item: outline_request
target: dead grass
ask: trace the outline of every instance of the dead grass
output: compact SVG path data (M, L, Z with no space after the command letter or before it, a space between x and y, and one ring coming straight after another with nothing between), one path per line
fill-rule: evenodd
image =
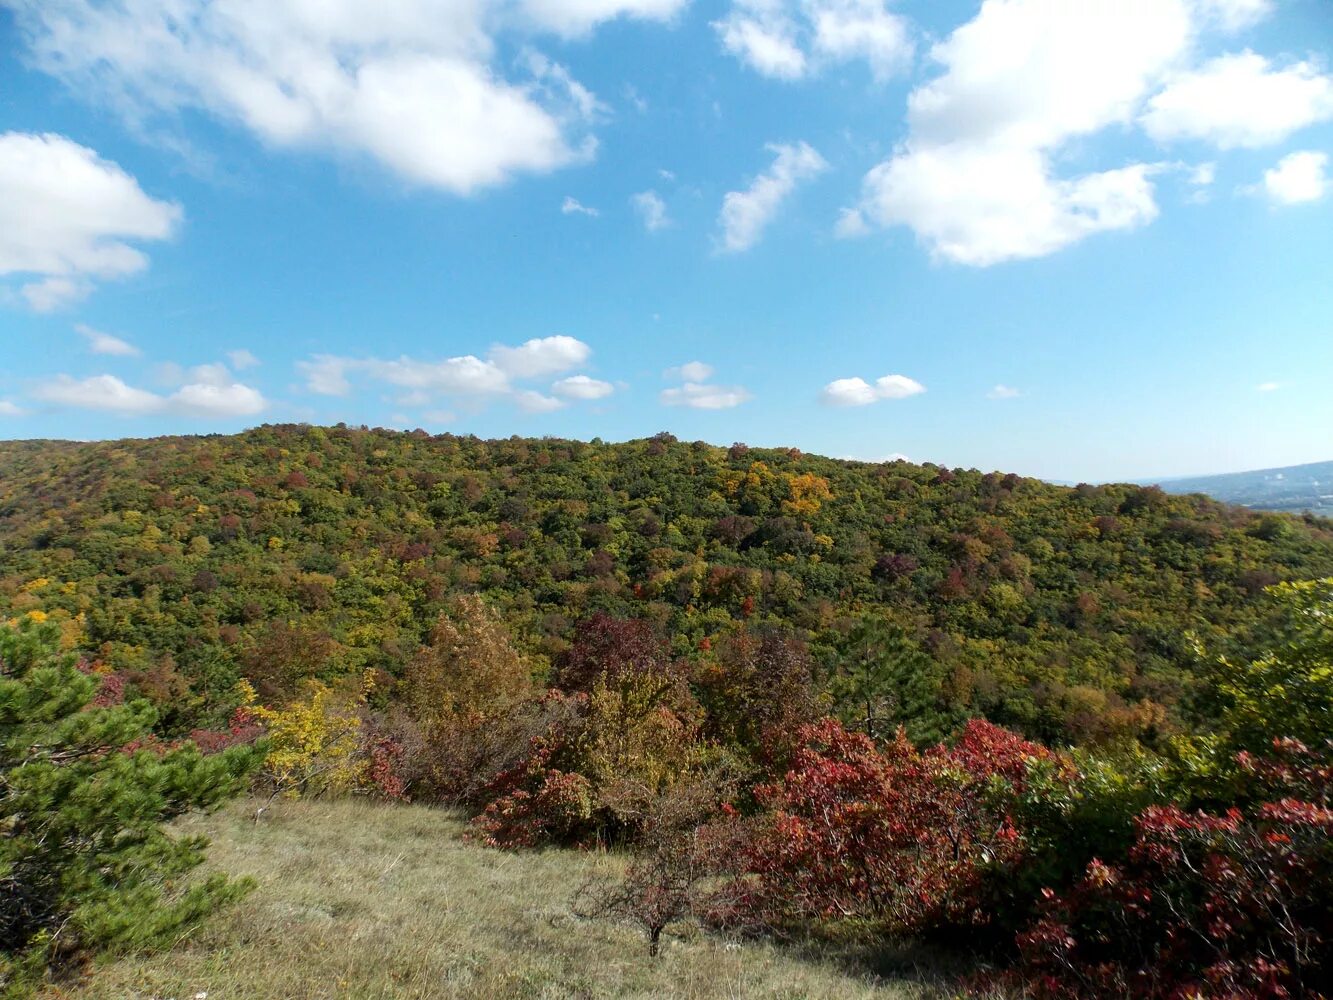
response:
M731 941L682 927L668 932L660 959L649 959L642 935L631 927L577 918L570 909L570 898L589 873L618 859L560 850L512 854L464 842L461 818L435 809L337 801L281 803L257 826L247 803L187 824L212 836L211 862L231 873L252 875L260 884L254 894L163 954L122 958L105 963L77 990L51 995L76 1000L188 1000L206 992L209 1000L386 1000L390 998L788 998L928 998L940 995L927 970L914 969L898 956L815 943L796 948L755 941Z

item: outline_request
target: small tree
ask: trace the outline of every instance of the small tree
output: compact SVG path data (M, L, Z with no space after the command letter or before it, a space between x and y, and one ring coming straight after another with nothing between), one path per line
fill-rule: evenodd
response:
M721 764L670 787L652 799L641 820L642 831L634 853L621 880L592 880L579 889L574 908L582 915L620 918L636 924L645 932L651 957L659 955L661 935L670 924L691 920L707 920L728 914L733 908L730 901L740 891L735 876L741 826L724 813L724 803L735 794L737 783L731 769Z
M244 895L251 884L218 874L185 886L179 879L203 861L204 837L172 835L164 824L187 811L210 808L243 789L261 754L252 746L237 746L207 757L192 744L166 749L149 738L156 713L146 701L98 705L100 678L80 668L74 656L59 654L59 628L28 618L13 628L0 626L0 860L0 995L21 996L48 972L66 970L99 949L149 946L187 927L219 905Z

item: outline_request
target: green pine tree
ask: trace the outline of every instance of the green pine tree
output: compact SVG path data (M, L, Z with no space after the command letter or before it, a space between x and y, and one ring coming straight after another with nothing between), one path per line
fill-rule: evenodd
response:
M890 739L901 725L911 740L918 745L937 742L947 737L960 720L957 711L950 708L944 694L944 671L940 664L914 642L901 627L879 617L868 616L860 620L839 645L839 653L829 685L837 714L848 724L877 739Z
M156 714L146 701L106 706L95 703L101 680L79 669L74 655L59 653L59 631L54 625L23 619L16 628L0 625L0 908L0 997L22 997L47 975L60 973L100 950L145 948L179 933L219 905L240 898L252 885L217 874L191 881L183 877L203 861L204 837L175 835L165 824L188 811L211 808L243 790L261 754L255 747L238 747L205 757L191 743L177 749L125 749L150 735Z

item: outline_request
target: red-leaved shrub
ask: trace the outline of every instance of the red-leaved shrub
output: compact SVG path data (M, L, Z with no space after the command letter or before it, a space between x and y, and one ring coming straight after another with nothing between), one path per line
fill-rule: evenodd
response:
M1047 889L1044 916L1019 937L1025 986L1039 997L1072 998L1112 996L1162 1000L1191 997L1277 998L1333 995L1333 785L1328 764L1295 741L1278 741L1269 759L1243 755L1240 764L1280 798L1224 813L1186 812L1175 806L1148 807L1136 820L1136 838L1123 864L1091 863L1082 879L1064 895Z
M748 868L758 881L752 904L770 921L847 917L870 920L902 931L985 925L992 916L986 904L990 877L1021 861L1024 845L1005 807L1005 795L1022 783L1027 763L1050 752L983 720L969 723L957 745L919 752L901 734L881 750L865 735L849 732L833 719L803 727L790 770L779 783L757 789L757 798L768 814L749 852Z

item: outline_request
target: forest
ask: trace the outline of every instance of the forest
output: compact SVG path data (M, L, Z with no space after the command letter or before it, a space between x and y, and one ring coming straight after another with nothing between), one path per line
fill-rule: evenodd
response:
M16 947L0 968L16 984L103 947L139 946L145 911L168 933L244 893L246 885L213 877L182 894L176 880L202 860L203 843L166 839L153 824L251 789L262 802L353 795L466 809L476 841L509 851L550 844L629 851L625 878L580 890L579 912L637 923L655 955L669 926L689 920L724 933L776 935L826 925L969 946L994 960L966 989L1047 997L1322 996L1330 983L1333 763L1333 521L1250 510L1134 485L1060 487L1012 475L898 462L868 464L780 450L681 442L669 434L618 444L281 425L235 435L87 443L0 442L0 733L6 773L0 921ZM140 791L107 816L83 797L116 759L137 770ZM100 868L72 849L52 853L42 810L102 845ZM106 874L120 865L139 874L127 889ZM120 831L144 829L127 849Z

